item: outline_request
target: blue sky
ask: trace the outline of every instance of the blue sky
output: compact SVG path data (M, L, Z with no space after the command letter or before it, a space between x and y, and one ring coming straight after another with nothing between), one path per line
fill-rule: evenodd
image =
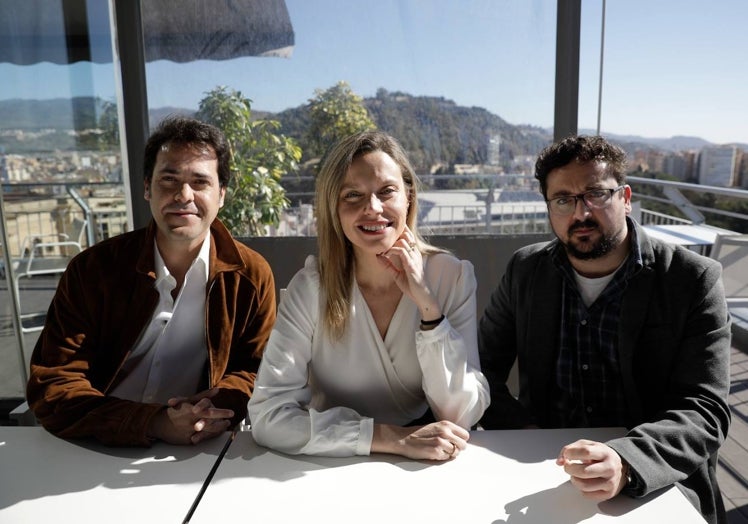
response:
M286 0L297 40L290 59L250 57L220 62L202 61L186 64L159 61L146 65L150 105L195 108L205 92L220 84L236 88L252 100L254 109L277 111L306 102L315 92L345 79L360 96L373 96L378 88L418 95L443 96L461 105L483 107L514 124L552 125L555 46L555 0ZM716 143L748 142L748 30L748 3L743 0L696 1L607 0L602 113L602 132L659 137L678 135L699 136ZM114 100L114 77L111 65L81 64L66 67L47 64L20 66L0 64L0 78L11 78L0 83L0 99L66 97L92 94ZM601 0L583 0L579 126L595 129L597 122Z

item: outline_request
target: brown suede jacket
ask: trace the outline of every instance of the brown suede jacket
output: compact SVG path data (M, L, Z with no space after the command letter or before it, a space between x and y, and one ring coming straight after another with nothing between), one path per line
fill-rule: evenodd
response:
M63 438L93 437L109 445L150 445L146 432L150 419L164 406L120 399L106 395L120 379L118 373L158 303L159 295L155 287L154 246L155 222L147 227L106 240L84 251L72 260L61 279L47 315L46 323L32 354L27 399L36 416L46 429ZM211 226L209 274L206 290L206 332L208 355L203 388L218 387L220 392L212 399L216 406L234 410L234 424L244 417L261 357L275 320L276 304L273 274L267 262L259 254L233 239L223 224L217 219Z

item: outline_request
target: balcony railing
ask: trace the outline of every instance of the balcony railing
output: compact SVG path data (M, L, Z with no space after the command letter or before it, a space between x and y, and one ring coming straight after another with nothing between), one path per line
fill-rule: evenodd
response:
M74 238L86 247L110 237L128 231L127 213L123 185L108 183L84 184L69 184L7 184L3 186L4 196L4 217L9 250L11 257L23 257L23 250L33 239L55 236L70 237L75 232L75 223L85 222L86 226L81 238Z
M419 194L419 224L426 234L447 235L509 235L550 233L546 205L539 193L536 180L529 175L427 175L422 177L423 188ZM29 237L56 234L69 235L76 219L88 220L84 247L126 231L128 226L124 187L111 183L83 185L77 184L4 185L6 226L11 257L18 257ZM717 187L629 176L628 181L634 187L635 218L644 225L710 225L721 217L728 217L741 223L740 232L748 232L748 215L693 203L682 192L748 201L748 190ZM302 203L285 210L279 225L267 228L268 236L316 236L312 204ZM474 189L440 190L434 188L446 180L456 180L481 186ZM673 210L666 212L646 208L651 201ZM644 188L655 188L657 192L645 191Z
M700 225L709 223L704 214L714 217L727 217L737 220L741 225L741 232L748 233L748 215L718 208L714 206L695 205L683 192L684 191L698 195L708 195L741 201L748 201L748 190L744 189L707 186L697 184L636 177L628 177L628 182L636 189L642 188L641 192L635 193L635 197L646 202L658 202L673 207L681 213L684 217L671 217L677 222ZM661 194L654 195L644 191L643 188L656 188ZM663 215L649 211L654 221L658 219L654 215Z
M419 195L419 224L427 233L443 235L505 235L551 233L545 204L538 190L537 182L531 175L428 175L420 177L424 186ZM748 215L727 210L694 204L680 191L748 201L748 190L718 187L637 177L627 177L633 188L634 216L642 225L710 225L705 215L713 218L728 217L737 220L740 225L738 232L748 232ZM312 206L307 203L286 210L279 226L267 229L271 236L306 236L315 234ZM457 180L463 183L471 183L481 186L475 189L439 190L434 188L446 180ZM671 212L666 212L645 208L648 202L656 202ZM309 193L297 194L308 199ZM655 192L643 190L654 187Z

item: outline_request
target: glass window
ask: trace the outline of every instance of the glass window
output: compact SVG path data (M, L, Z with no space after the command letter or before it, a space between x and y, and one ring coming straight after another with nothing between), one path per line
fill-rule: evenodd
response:
M484 233L545 226L544 204L538 202L531 174L534 155L552 139L555 65L555 2L536 0L461 0L386 0L374 3L362 0L270 0L233 3L239 9L256 9L252 14L224 13L213 0L198 4L208 11L178 23L173 10L160 18L152 2L142 0L147 86L151 125L170 113L198 111L201 100L220 88L249 98L254 119L279 121L277 132L293 140L300 150L299 170L286 172L281 180L290 206L265 233L275 235L314 235L311 200L315 165L330 139L315 147L308 110L309 102L336 93L366 109L369 120L402 141L425 184L422 220L433 232ZM87 0L79 2L0 2L0 172L6 240L1 247L8 254L10 268L4 262L0 276L5 275L2 306L9 320L12 311L10 267L28 277L30 256L56 270L18 280L23 332L24 369L59 276L60 262L97 241L125 231L128 222L119 133L118 74L113 70L109 2ZM14 366L2 366L0 397L23 397L23 386ZM13 362L16 344L0 342L3 362ZM233 21L234 33L222 33L213 23ZM234 40L247 35L256 40L244 42ZM140 173L129 178L139 184ZM9 329L0 336L14 337ZM172 45L184 48L173 54Z
M266 228L270 235L312 235L310 206L315 164L330 140L318 146L313 141L308 103L333 91L358 98L375 124L403 142L425 185L433 212L423 218L434 230L458 232L486 232L487 215L511 212L507 208L500 212L487 205L488 191L497 199L505 186L532 193L531 166L539 149L552 140L555 44L555 2L470 0L461 1L387 0L381 2L322 0L285 0L294 35L293 49L281 49L272 56L247 56L231 60L184 62L147 59L148 104L154 119L173 112L196 112L201 101L219 86L238 91L251 102L253 117L280 121L279 133L294 139L301 149L300 170L282 179L291 206L277 227ZM454 192L463 189L483 189L469 194ZM429 194L442 189L444 196Z
M652 221L678 224L705 221L710 225L734 231L748 231L748 202L741 194L720 191L726 188L748 187L746 152L748 148L748 106L744 87L748 81L748 70L743 67L748 40L743 21L748 14L748 3L735 1L711 2L688 0L679 3L677 9L670 3L635 0L625 2L585 0L582 4L579 123L581 132L596 132L598 121L601 132L627 149L635 199L642 198L644 208L637 215L644 224ZM642 178L692 184L672 186L667 190ZM720 188L712 192L706 187L693 187L693 184Z
M748 107L744 87L748 81L748 70L742 66L748 39L743 22L748 14L748 4L734 1L713 3L700 0L688 0L679 3L677 9L670 3L635 0L625 2L585 0L582 5L579 123L580 130L594 131L597 126L602 18L602 6L606 4L601 114L601 132L625 141L658 146L666 156L672 152L697 151L706 145L748 144ZM687 167L678 162L678 174ZM649 161L661 165L653 156ZM647 162L641 155L638 161Z
M108 2L0 2L0 126L0 178L3 196L2 218L4 227L3 256L0 264L2 316L7 324L0 335L0 398L23 397L24 386L19 369L25 369L60 274L71 256L92 243L123 231L127 222L121 172ZM13 330L12 292L15 288L21 315L20 330Z

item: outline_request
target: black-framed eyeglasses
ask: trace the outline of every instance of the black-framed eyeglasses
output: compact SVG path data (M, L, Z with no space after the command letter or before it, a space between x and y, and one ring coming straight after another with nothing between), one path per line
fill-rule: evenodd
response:
M578 200L581 199L588 209L601 209L608 206L614 193L627 186L624 184L612 189L606 188L593 189L580 194L560 196L546 201L550 211L557 215L568 215L573 213L576 209Z

